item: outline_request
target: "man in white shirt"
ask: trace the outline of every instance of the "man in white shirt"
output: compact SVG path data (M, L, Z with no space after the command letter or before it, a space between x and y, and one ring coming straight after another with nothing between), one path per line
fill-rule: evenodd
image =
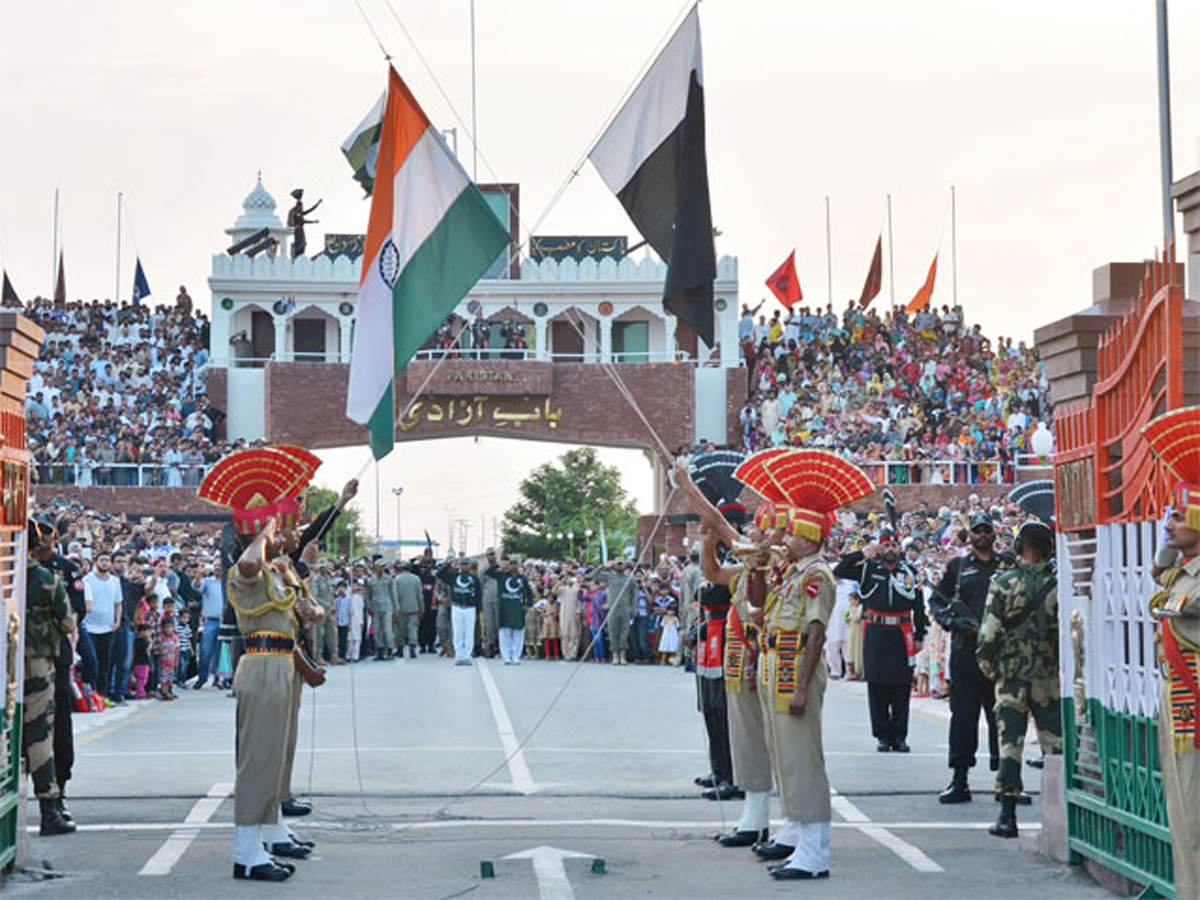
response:
M87 612L83 625L89 633L96 651L98 670L94 683L95 688L103 695L109 695L112 663L111 653L113 636L121 622L122 594L119 578L110 573L111 558L108 552L101 552L96 557L92 571L83 578L85 603Z

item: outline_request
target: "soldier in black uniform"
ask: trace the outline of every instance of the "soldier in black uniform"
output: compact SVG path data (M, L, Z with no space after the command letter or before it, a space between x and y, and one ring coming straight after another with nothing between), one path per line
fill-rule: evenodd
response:
M728 713L723 670L724 640L725 624L732 598L727 586L704 581L699 592L699 602L703 620L700 624L696 668L699 709L704 718L707 733L711 770L710 774L696 778L694 783L707 788L703 795L710 800L724 800L744 797L744 793L733 784L733 769L728 724Z
M428 547L422 556L413 562L413 570L421 580L423 600L422 612L418 628L418 642L421 653L436 653L436 631L437 605L434 594L437 581L435 564L432 549Z
M952 782L938 797L942 804L968 802L972 799L968 781L968 770L975 765L978 742L978 719L981 708L987 721L991 771L999 768L999 745L994 711L993 684L980 672L976 658L977 636L984 612L988 589L993 575L999 569L999 561L993 550L996 535L990 518L986 512L978 512L970 519L969 532L970 550L966 556L953 558L948 564L929 604L933 617L951 635L950 688L949 764L953 771Z
M916 572L901 556L895 531L886 528L881 531L877 542L842 556L834 571L834 576L857 582L862 600L864 630L863 649L864 678L867 683L872 731L877 740L877 750L907 753L910 748L906 742L914 662L927 628L923 598L918 588Z
M55 669L54 690L55 709L53 743L56 782L59 788L58 807L62 818L69 823L74 821L66 802L65 786L71 777L74 759L72 716L75 700L74 689L70 670L74 660L74 650L68 636L63 635L60 639ZM57 552L57 548L43 564L65 584L68 601L77 623L81 624L87 614L82 575L76 563ZM61 519L55 525L59 533L65 533L67 523Z

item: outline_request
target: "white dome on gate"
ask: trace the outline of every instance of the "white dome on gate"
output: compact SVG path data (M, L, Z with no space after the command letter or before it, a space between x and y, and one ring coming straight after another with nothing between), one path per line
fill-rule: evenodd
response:
M273 236L280 237L287 232L275 211L277 205L275 199L263 186L261 172L259 172L255 186L245 198L242 204L243 213L239 216L233 226L224 231L237 241L264 228L269 229Z

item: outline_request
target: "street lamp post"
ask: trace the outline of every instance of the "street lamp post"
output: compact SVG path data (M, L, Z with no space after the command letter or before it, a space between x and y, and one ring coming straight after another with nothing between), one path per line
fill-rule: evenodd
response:
M398 558L402 557L403 550L401 528L401 517L400 498L404 491L404 487L400 486L396 486L391 489L391 493L395 496L396 500L397 534Z

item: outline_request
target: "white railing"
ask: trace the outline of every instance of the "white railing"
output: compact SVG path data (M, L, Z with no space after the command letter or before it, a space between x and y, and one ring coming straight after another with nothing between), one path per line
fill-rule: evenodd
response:
M988 484L1004 485L1017 483L1017 471L1052 477L1052 465L1040 462L1040 457L1030 454L1020 454L1015 459L986 461L974 460L867 461L856 464L868 474L874 484L902 485L909 484L933 485Z
M39 484L73 485L83 487L198 487L208 467L207 464L179 465L90 462L82 465L69 464L58 462L40 463L35 461L33 465Z
M563 361L594 363L598 362L629 363L663 363L693 360L685 351L636 351L626 352L610 351L605 359L599 350L580 353L547 352L541 355L536 348L467 348L456 347L423 349L413 355L416 360L435 360L443 358L473 360Z

